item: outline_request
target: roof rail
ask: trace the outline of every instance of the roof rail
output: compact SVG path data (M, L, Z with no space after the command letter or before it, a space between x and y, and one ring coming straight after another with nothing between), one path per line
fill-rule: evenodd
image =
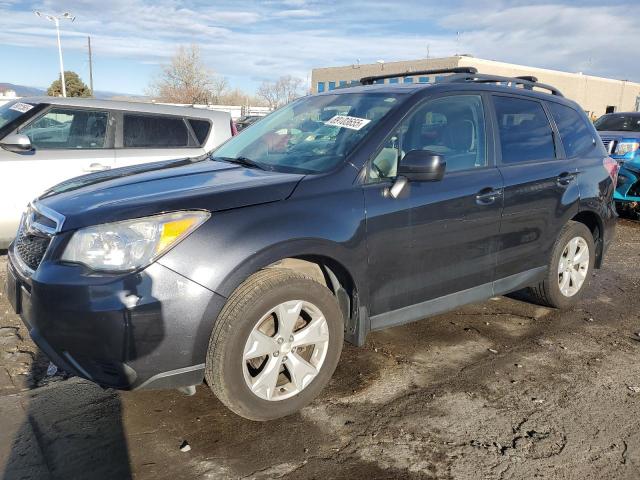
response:
M394 73L382 75L363 77L359 80L362 85L371 85L377 80L384 80L384 79L401 77L402 78L419 75L429 75L446 73L463 74L477 74L477 69L473 67L455 67L451 68L447 68L426 70L411 71L407 71L404 73Z
M535 87L544 89L549 91L551 94L562 97L564 96L558 89L550 85L538 82L536 77L531 76L511 77L483 74L457 74L446 78L442 81L455 83L464 82L493 83L504 83L518 85L522 86L525 89L531 90Z

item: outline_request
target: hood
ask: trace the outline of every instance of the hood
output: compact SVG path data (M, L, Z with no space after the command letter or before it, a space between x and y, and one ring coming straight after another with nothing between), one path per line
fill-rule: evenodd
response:
M103 223L141 217L168 211L187 209L200 209L212 211L225 210L287 199L304 175L264 171L224 162L200 158L150 163L90 174L63 182L48 190L38 199L39 203L65 216L62 231Z
M622 138L640 138L640 132L620 131L598 131L598 134L602 137L619 139Z

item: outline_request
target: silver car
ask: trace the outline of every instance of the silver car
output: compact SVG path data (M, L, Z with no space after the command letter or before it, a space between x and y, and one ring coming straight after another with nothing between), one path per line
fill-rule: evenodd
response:
M154 104L74 98L39 97L18 99L0 107L0 248L6 248L15 234L22 212L30 201L49 187L69 178L93 172L148 162L199 156L208 152L232 136L235 131L229 112Z

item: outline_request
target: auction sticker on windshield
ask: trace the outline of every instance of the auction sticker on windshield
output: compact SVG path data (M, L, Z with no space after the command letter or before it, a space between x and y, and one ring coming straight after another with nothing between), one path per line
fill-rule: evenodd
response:
M33 107L34 106L26 103L18 102L9 107L10 111L11 110L17 111L21 113L25 113L32 109Z
M342 115L336 115L329 120L325 122L325 125L340 127L346 128L354 130L359 130L366 126L372 120L361 118Z

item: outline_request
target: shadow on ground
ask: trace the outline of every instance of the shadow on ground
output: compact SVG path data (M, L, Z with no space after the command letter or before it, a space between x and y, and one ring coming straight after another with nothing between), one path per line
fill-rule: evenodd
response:
M19 411L7 412L15 418L13 425L14 435L9 457L4 467L3 478L7 480L20 479L128 479L132 477L129 462L126 438L122 421L122 408L118 393L103 390L93 384L75 379L61 381L60 372L53 378L47 380L46 371L49 362L43 354L38 352L31 367L30 380L36 385L45 383L46 385L22 394L19 403L13 401L13 408Z

